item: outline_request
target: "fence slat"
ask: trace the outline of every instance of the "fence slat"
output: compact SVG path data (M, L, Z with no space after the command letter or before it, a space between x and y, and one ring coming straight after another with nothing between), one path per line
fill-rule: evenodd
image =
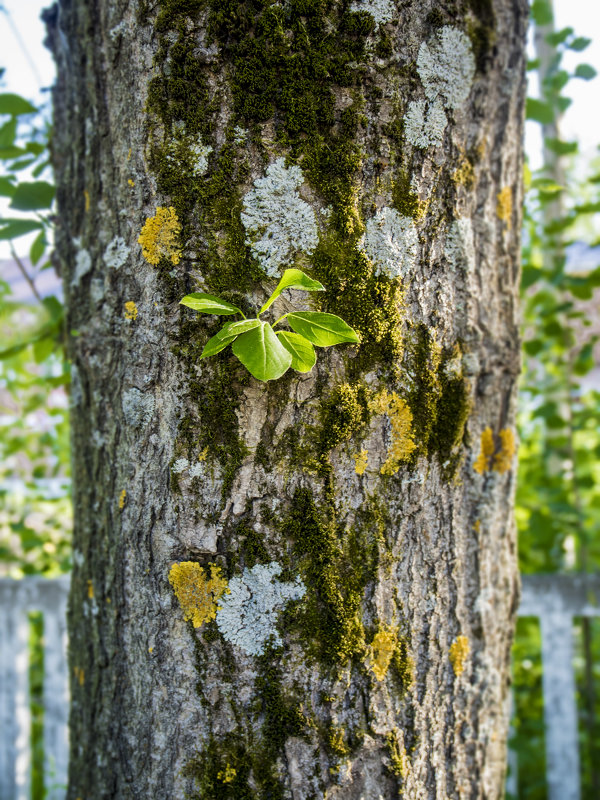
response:
M48 789L47 800L63 800L67 783L68 765L68 717L69 699L68 684L66 614L66 604L64 598L57 596L54 607L45 609L44 616L44 668L45 672L44 683L44 736L46 785Z
M16 785L15 800L30 800L31 794L31 708L29 678L29 622L26 609L18 607L12 609L15 635L14 639L15 649L12 654L16 668L15 695L16 745L15 781Z
M0 800L13 800L15 795L16 761L16 741L17 737L16 720L15 687L16 683L16 665L14 660L15 642L14 615L9 612L10 604L4 602L4 592L0 589L0 598L5 611L0 616Z
M540 615L542 646L544 713L546 733L546 771L549 800L580 800L580 787L576 693L573 664L573 619L569 612L554 611Z

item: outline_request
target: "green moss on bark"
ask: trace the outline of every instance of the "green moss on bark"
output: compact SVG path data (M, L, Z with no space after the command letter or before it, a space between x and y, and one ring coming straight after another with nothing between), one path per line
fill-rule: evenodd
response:
M294 496L290 512L284 523L283 532L293 541L293 550L308 590L303 604L304 608L293 625L297 627L308 652L330 666L342 666L354 657L360 657L365 648L361 608L366 586L374 580L377 563L377 542L371 539L366 531L345 528L337 523L332 497L319 508L308 489L298 489Z

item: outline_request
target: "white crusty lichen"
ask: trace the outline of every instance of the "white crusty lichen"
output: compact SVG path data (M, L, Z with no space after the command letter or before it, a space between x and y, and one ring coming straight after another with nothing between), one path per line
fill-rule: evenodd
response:
M154 414L155 402L154 396L148 393L145 393L134 387L123 392L122 401L123 414L127 423L134 428L143 428L150 422Z
M282 582L277 579L283 569L276 561L265 565L256 565L250 569L246 568L240 577L234 577L228 583L229 593L221 598L216 620L218 628L226 640L242 649L250 655L260 655L271 637L274 645L279 647L282 643L281 637L276 628L277 613L288 601L301 599L307 590L299 578L292 582Z
M406 138L413 146L424 149L430 146L440 146L443 141L444 134L447 124L447 119L441 100L437 98L431 103L422 100L410 101L404 120L404 129Z
M350 7L350 12L366 12L370 14L377 24L384 24L398 18L398 12L396 4L391 0L354 0Z
M79 286L82 277L90 271L92 267L92 261L90 253L87 249L80 249L77 253L75 259L75 268L71 282L71 286L75 287Z
M468 272L473 271L475 267L475 251L473 229L471 219L465 217L454 220L447 234L445 246L445 256L450 266L454 269L461 269Z
M268 276L277 277L281 266L290 262L300 250L310 254L318 243L318 232L314 210L301 199L297 191L304 181L302 170L296 165L286 168L284 158L279 158L266 169L266 177L257 179L254 183L254 187L244 196L241 220L247 232L246 240Z
M124 240L121 236L115 236L104 251L103 258L105 264L108 268L117 269L121 267L127 260L129 253L129 249Z
M376 268L376 274L382 273L394 278L411 274L415 270L418 254L418 237L414 223L411 218L402 216L394 209L387 207L382 207L373 218L367 221L364 242L364 249Z
M234 128L233 135L234 141L237 145L241 145L245 143L248 136L248 130L238 125Z
M449 26L445 26L438 30L434 39L429 44L424 42L420 48L417 60L417 68L424 87L426 96L432 101L439 97L447 108L457 108L466 100L469 94L475 73L475 62L470 41L467 35L459 29Z
M208 157L213 150L211 146L203 144L202 139L198 138L199 139L190 146L190 152L194 158L193 169L194 175L204 175L208 168Z
M189 460L184 457L176 460L173 464L171 468L174 473L179 474L186 470L189 466Z

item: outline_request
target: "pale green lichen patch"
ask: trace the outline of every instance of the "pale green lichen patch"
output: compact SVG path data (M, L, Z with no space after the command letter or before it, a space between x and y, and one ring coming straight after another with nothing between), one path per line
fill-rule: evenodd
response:
M384 274L392 278L412 275L415 270L418 256L419 246L418 238L413 219L409 217L403 217L393 208L384 207L378 211L376 215L367 222L364 245L367 254L376 267L375 274Z
M473 56L471 43L467 35L459 29L451 26L445 26L437 31L432 41L422 43L417 60L417 69L423 84L427 98L433 102L439 97L446 107L456 109L466 100L470 93L475 73L475 61Z
M415 147L425 149L431 146L439 147L443 141L447 120L445 109L457 109L465 102L470 93L475 73L475 62L470 41L466 34L457 28L444 26L437 30L433 40L421 44L417 60L417 70L422 82L428 102L421 100L410 101L404 120L404 127L407 140Z
M417 148L424 149L430 147L438 147L442 145L448 121L441 101L437 98L431 103L421 100L410 101L404 120L404 127L406 139Z
M300 600L306 594L306 588L300 578L293 582L283 582L277 579L283 569L276 561L265 565L259 564L244 570L241 576L232 578L229 582L227 596L222 599L216 616L217 626L227 641L237 646L249 655L260 655L269 640L275 646L281 646L283 642L276 627L277 612L292 600Z
M277 277L283 266L292 263L297 252L312 253L318 242L318 233L315 214L310 205L300 198L297 190L304 181L302 171L297 165L286 168L284 158L279 158L267 168L265 177L255 180L253 189L243 197L243 208L241 219L247 232L246 240L254 254L267 274L272 277Z
M456 218L452 223L446 237L445 248L444 254L447 261L451 268L455 270L461 270L467 272L473 272L476 264L476 256L475 252L473 228L471 218Z

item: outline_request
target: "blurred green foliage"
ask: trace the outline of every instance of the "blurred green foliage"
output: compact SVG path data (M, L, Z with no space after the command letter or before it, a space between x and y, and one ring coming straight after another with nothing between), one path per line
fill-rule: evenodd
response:
M585 163L578 153L578 144L545 135L545 166L534 174L526 172L526 199L524 213L522 295L524 369L521 382L519 422L520 444L516 506L521 572L597 571L600 566L600 400L600 371L592 381L589 376L598 360L598 336L600 332L600 267L589 268L590 249L598 245L597 215L600 209L599 163ZM518 754L518 800L546 800L541 658L539 628L536 620L519 619L513 657L515 716L512 746ZM582 622L575 630L577 681L579 695L583 800L597 800L600 745L598 686L600 675L600 632L596 624ZM583 62L570 74L562 66L566 51L582 52L591 42L567 28L545 33L553 55L550 65L531 60L528 68L539 76L540 96L527 102L527 115L547 134L571 101L565 93L572 79L592 80L596 70ZM552 23L552 6L547 0L536 0L532 7L533 25L542 26ZM591 693L586 677L586 660L596 685ZM585 266L579 267L573 255L579 252L587 257Z
M68 414L66 388L69 381L69 370L62 349L63 307L57 296L41 297L35 288L35 277L51 266L48 256L52 222L51 210L55 189L48 175L48 146L49 128L39 111L26 100L14 94L0 92L0 194L8 199L8 216L0 213L0 240L9 240L14 256L13 239L37 230L30 248L30 264L17 257L24 279L33 284L30 303L17 302L0 274L0 473L0 574L15 576L37 573L52 575L70 570L70 530Z

